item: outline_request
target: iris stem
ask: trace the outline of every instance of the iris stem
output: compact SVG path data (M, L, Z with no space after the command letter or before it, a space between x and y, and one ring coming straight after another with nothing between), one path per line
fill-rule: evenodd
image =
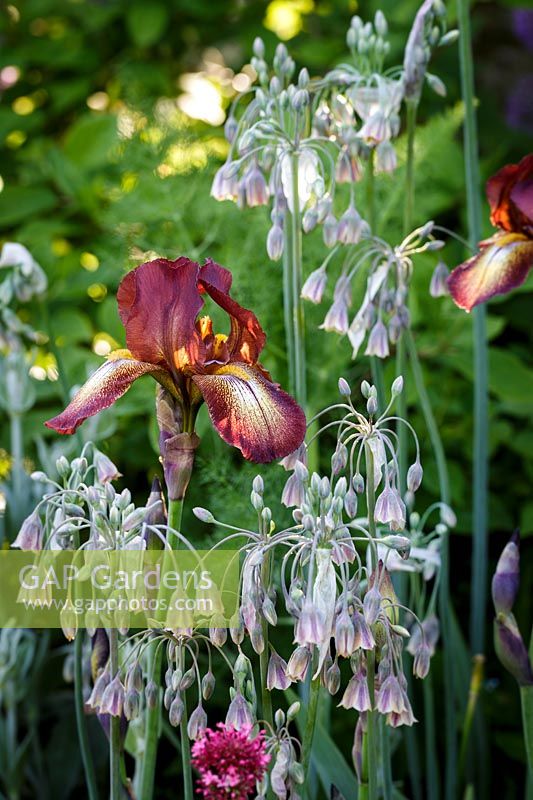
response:
M487 547L488 524L487 519L488 495L488 350L486 322L486 307L480 304L473 312L474 362L474 433L473 456L473 535L470 633L472 653L483 653L485 648L487 582L488 578ZM481 237L481 216L479 157L477 127L475 107L474 70L471 37L469 0L458 0L457 9L460 34L459 45L462 91L464 106L464 120L465 180L466 186L469 242L475 248Z
M303 280L302 249L302 237L301 218L299 202L299 182L298 177L299 155L296 150L291 157L291 169L293 208L291 214L291 280L294 353L294 374L295 395L296 399L303 409L307 410L307 390L306 367L305 338L305 320L303 304L301 293Z
M444 692L445 696L446 771L446 790L445 797L449 800L453 800L455 793L457 754L454 683L456 666L454 656L450 624L452 608L451 604L449 578L449 538L447 534L441 539L441 565L439 579L439 607L443 641L443 651L445 670ZM449 478L444 448L425 383L421 365L411 331L407 329L404 333L415 384L432 446L437 469L441 502L449 506L450 500Z
M121 777L120 773L121 759L120 726L120 717L112 715L110 717L110 800L120 800L121 796ZM119 670L118 643L118 630L115 628L109 628L108 634L110 653L110 670L112 678L116 676Z
M193 800L194 797L191 764L191 756L190 743L187 730L188 720L186 692L183 692L183 712L180 724L181 752L183 780L183 794L184 800ZM169 500L168 521L169 528L179 531L181 524L183 511L184 497L180 500ZM179 549L179 539L169 530L169 542L172 549L175 550Z
M93 760L89 742L88 734L84 709L83 686L83 632L78 630L75 640L74 683L74 692L77 732L84 770L87 793L89 800L98 800L98 793L95 776Z
M377 800L378 795L376 735L377 731L377 721L375 709L366 713L366 730L363 735L362 781L360 787L360 797L364 800ZM369 534L372 539L376 539L375 508L374 459L370 446L366 443L365 448L366 482L366 491L368 526ZM367 681L370 699L373 709L375 704L375 652L371 649L367 654ZM372 546L370 550L371 566L371 572L375 574L377 563L376 555Z

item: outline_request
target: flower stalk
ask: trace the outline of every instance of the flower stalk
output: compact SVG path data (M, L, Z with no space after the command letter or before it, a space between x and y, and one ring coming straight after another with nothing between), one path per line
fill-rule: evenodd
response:
M486 604L488 573L487 536L488 482L488 352L485 305L481 304L473 310L474 360L474 432L473 457L473 538L470 633L472 653L484 653L486 629ZM473 248L481 238L481 220L479 154L474 89L474 73L470 23L470 0L458 0L457 9L460 33L459 45L464 115L465 172L469 236L467 236Z
M291 289L293 328L294 356L294 391L297 402L305 409L307 404L307 386L305 340L305 320L303 304L301 293L303 283L302 246L302 232L299 193L299 156L296 150L291 157L291 171L293 206L292 212L290 212L291 224Z
M83 639L82 632L78 631L75 641L74 670L74 691L77 731L85 777L87 792L89 800L98 800L98 792L97 788L92 755L90 748L84 710L83 683L83 677L82 673L83 665Z
M120 769L121 763L120 719L120 717L114 714L109 716L110 722L110 800L120 800L121 796L121 773ZM118 673L119 669L118 646L118 631L115 627L108 630L110 654L110 672L113 677Z

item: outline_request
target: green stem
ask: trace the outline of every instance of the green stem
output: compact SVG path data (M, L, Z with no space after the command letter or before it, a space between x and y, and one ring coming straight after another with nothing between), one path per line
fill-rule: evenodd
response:
M407 144L405 195L403 233L405 237L412 230L415 189L414 151L418 102L407 101L406 110L406 122ZM396 427L396 432L398 439L398 461L401 493L405 493L406 488L407 460L407 427L399 422ZM396 376L402 376L406 382L407 356L405 338L403 330L397 343L396 356ZM407 395L406 386L397 399L397 415L403 419L407 419Z
M260 656L260 672L262 699L262 708L263 718L272 729L273 727L273 714L271 694L267 687L267 679L269 656L269 627L266 619L262 616L262 629L264 642L264 646ZM262 583L264 587L269 587L270 583L270 558L268 554L262 565Z
M306 358L305 347L305 322L303 302L301 296L303 268L302 261L302 234L299 201L298 161L299 157L297 152L293 152L291 159L293 206L291 217L291 273L294 356L295 380L295 398L305 411L307 404Z
M376 712L373 710L366 713L366 730L363 736L363 762L362 766L363 784L360 788L360 796L370 800L377 800L378 795L377 778L376 738L377 728ZM375 508L374 461L372 451L369 445L365 443L366 489L368 528L369 534L372 539L376 539ZM370 699L373 707L375 699L375 654L373 650L367 652L367 680ZM376 554L371 546L371 571L375 572L377 565Z
M470 633L473 654L484 652L486 629L486 607L488 572L487 540L488 530L488 352L485 305L475 307L473 314L474 358L474 433L473 456L473 536ZM469 238L470 243L474 248L481 238L481 213L478 141L475 105L474 71L470 24L470 0L458 0L457 10L460 33L459 44L464 115L465 178L466 186Z
M193 800L194 797L191 764L191 758L190 743L187 731L188 718L187 707L186 692L184 692L182 697L184 705L182 717L180 723L181 752L183 781L183 794L184 800ZM169 527L179 531L181 525L183 510L184 498L180 498L182 499L169 501L168 518L168 523ZM180 545L179 539L170 530L168 534L168 539L171 549L175 550L179 549Z
M449 538L446 534L441 541L441 565L439 579L439 604L443 643L443 653L445 665L445 722L446 744L446 800L453 800L455 796L457 753L454 686L456 665L454 659L450 621L451 605L449 575ZM444 449L425 384L421 366L411 331L407 329L405 336L414 379L433 450L437 469L441 501L448 505L450 501L449 479Z
M372 234L376 234L376 214L375 191L374 151L372 148L368 159L366 171L366 218L371 229ZM375 356L370 356L370 364L372 381L377 390L379 411L382 412L385 408L385 389L383 373L383 363L381 359Z
M89 742L85 713L84 714L83 680L82 674L83 670L83 635L81 631L78 631L75 640L75 655L74 688L76 721L78 738L84 770L87 793L89 800L98 800L98 793L95 776L93 760Z
M139 796L145 800L151 800L153 796L155 771L156 766L161 710L161 697L159 691L154 708L147 708L145 718L145 748L144 757L141 763L140 789ZM157 642L152 642L148 649L148 675L154 680L158 687L161 674L162 660L162 647L157 647Z
M464 719L459 758L459 776L463 776L464 774L471 730L474 719L478 699L483 680L484 664L484 657L480 655L476 655L473 659L473 666L472 670L468 701Z
M20 413L12 413L10 416L10 428L12 464L12 476L13 492L17 519L21 514L21 510L20 506L22 502L24 469L23 468L23 459L24 455L23 450L22 417Z
M426 784L427 800L439 800L440 794L439 788L440 786L437 765L436 736L434 710L433 681L431 671L423 681L424 718L425 740L425 748L427 772Z
M529 776L528 774L529 781L533 782L533 685L520 687L524 736Z
M288 375L288 384L290 393L294 394L296 389L295 382L296 371L295 367L294 358L293 321L293 306L291 272L291 257L292 249L291 234L290 215L288 211L285 215L284 226L283 276L283 300L285 333L287 353Z
M121 754L120 731L120 717L116 716L110 716L110 800L120 800L121 796L121 781L120 770ZM119 670L118 647L118 630L112 627L108 632L110 652L110 669L111 675L114 679Z
M161 709L161 693L159 693L154 707L146 709L145 722L145 752L141 767L140 786L139 796L144 800L152 800L154 789L155 772L160 731ZM152 642L148 649L149 674L159 687L163 656L163 648L159 646L157 642ZM180 530L184 499L169 501L168 516L168 527L176 530ZM190 784L192 780L190 773L190 756L187 762L187 766L185 770L185 757L182 752L182 761L184 765L184 785ZM169 529L168 534L168 541L172 550L179 549L179 538Z
M390 744L390 740L389 731L384 717L380 717L381 748L383 768L383 800L393 800L394 791L393 787Z
M318 676L311 681L309 692L308 704L305 728L302 740L302 763L305 780L307 780L310 762L317 717L318 704L320 693L320 677ZM315 662L313 658L313 667Z
M194 796L192 775L191 762L191 752L190 743L187 730L188 718L186 692L183 692L182 698L184 706L180 724L181 754L182 760L183 786L183 796L184 800L193 800Z

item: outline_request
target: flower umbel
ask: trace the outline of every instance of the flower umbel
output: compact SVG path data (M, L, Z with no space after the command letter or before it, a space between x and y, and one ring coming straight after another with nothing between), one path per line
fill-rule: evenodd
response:
M60 433L71 434L88 417L108 407L126 392L134 380L146 374L152 375L173 399L178 423L177 430L192 434L198 407L205 401L215 428L225 441L241 450L245 458L264 463L285 456L299 447L305 433L305 414L292 398L280 389L258 362L266 337L255 315L235 302L229 295L232 273L210 260L203 265L182 257L174 261L159 259L145 263L128 273L119 286L117 297L120 317L125 327L128 350L116 350L89 379L62 413L45 424ZM230 335L214 334L209 316L197 318L207 294L230 316Z

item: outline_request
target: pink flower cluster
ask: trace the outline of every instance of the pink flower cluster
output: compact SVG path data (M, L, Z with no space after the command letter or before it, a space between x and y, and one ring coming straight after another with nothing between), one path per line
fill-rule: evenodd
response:
M265 751L264 731L260 732L255 738L251 738L251 725L244 726L239 730L223 723L218 723L217 729L205 729L201 738L196 741L192 748L192 763L199 773L198 792L206 800L248 800L250 794L255 791L256 781L261 780L271 757Z

